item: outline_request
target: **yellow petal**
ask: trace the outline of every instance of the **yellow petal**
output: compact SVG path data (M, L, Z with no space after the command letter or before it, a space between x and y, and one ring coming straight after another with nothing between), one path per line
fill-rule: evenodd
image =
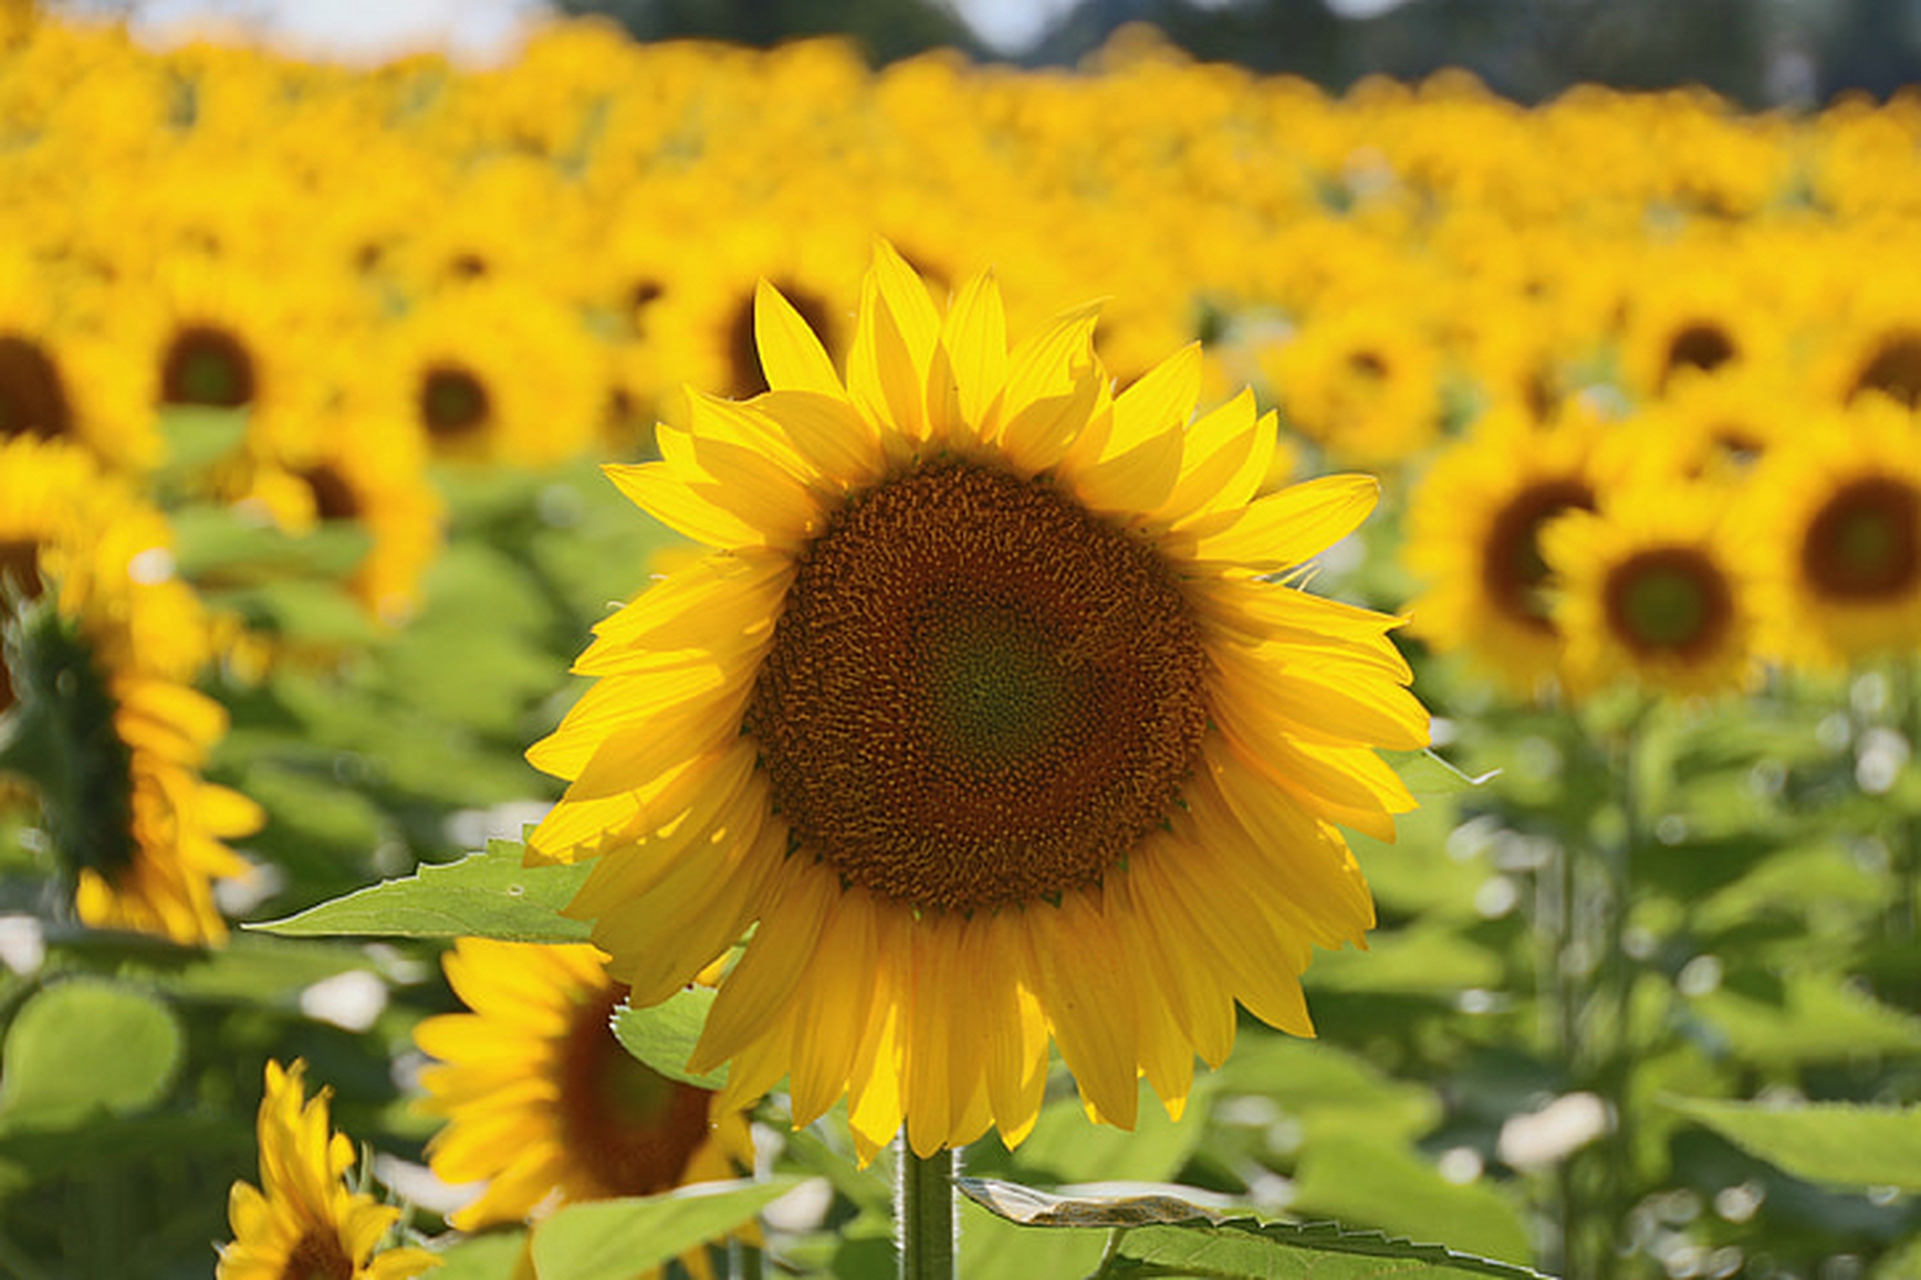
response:
M795 993L817 947L831 907L841 894L838 878L828 869L813 864L804 854L790 855L768 889L768 908L738 963L722 982L688 1067L698 1073L709 1072L739 1052L779 1016Z
M758 526L695 491L673 473L665 461L636 464L608 464L602 468L626 497L658 520L686 536L711 547L728 549L764 546L768 538Z
M1232 512L1218 513L1210 522L1199 522L1186 531L1194 537L1189 558L1198 562L1219 562L1254 568L1278 568L1300 564L1352 532L1369 515L1379 496L1379 482L1366 475L1333 475L1294 485Z
M762 369L772 389L812 392L838 398L846 393L823 345L798 312L771 283L763 279L757 283L754 301L754 329Z
M992 272L983 272L968 279L955 296L945 318L941 342L952 362L961 417L978 431L986 424L990 409L1006 382L1008 366L1006 323L1000 294Z
M1071 891L1062 895L1060 908L1034 906L1026 912L1034 971L1039 979L1041 997L1061 1053L1085 1097L1109 1123L1132 1129L1137 1105L1138 1046L1133 997L1129 989L1132 965L1120 950L1097 901L1089 891Z
M785 432L818 473L847 489L878 479L886 467L886 456L871 424L842 396L831 396L805 391L771 391L757 398L754 405Z

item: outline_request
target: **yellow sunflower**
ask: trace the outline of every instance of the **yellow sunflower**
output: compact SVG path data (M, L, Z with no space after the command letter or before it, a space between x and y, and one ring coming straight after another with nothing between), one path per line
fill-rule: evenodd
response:
M331 1129L326 1088L308 1100L304 1090L305 1062L295 1061L290 1069L270 1060L265 1069L265 1091L258 1117L260 1187L237 1180L230 1194L229 1215L235 1239L220 1248L215 1280L407 1280L441 1264L441 1260L424 1249L410 1247L378 1248L402 1211L349 1189L344 1179L356 1160L353 1141Z
M1512 407L1479 420L1474 429L1440 455L1415 488L1404 555L1410 571L1426 588L1410 607L1411 626L1439 650L1465 653L1479 669L1516 691L1534 695L1559 672L1563 639L1550 613L1551 576L1539 544L1539 533L1552 518L1574 509L1594 510L1608 485L1619 450L1606 448L1609 427L1586 417L1564 416L1551 426L1535 427L1522 410Z
M1637 483L1607 498L1599 513L1574 509L1549 523L1541 533L1542 556L1558 582L1551 619L1565 639L1564 672L1569 689L1580 696L1622 681L1672 695L1709 695L1745 689L1759 673L1755 647L1757 627L1749 544L1738 536L1728 518L1729 498L1724 491L1702 483L1677 483L1643 475Z
M745 1112L718 1106L719 1094L666 1078L632 1058L612 1035L611 1018L628 993L606 973L606 956L591 945L547 946L466 938L443 959L449 981L471 1011L428 1018L415 1029L416 1043L442 1063L424 1070L422 1109L448 1121L428 1146L433 1170L448 1182L487 1182L481 1196L449 1217L463 1231L521 1220L562 1203L664 1192L685 1184L729 1179L752 1167L752 1146ZM697 1275L706 1275L705 1257L691 1254L686 1263Z
M1256 499L1275 436L1247 393L1190 422L1203 374L1199 344L1182 349L1116 396L1092 349L1093 308L1072 312L1010 349L993 277L970 278L942 316L913 270L883 243L865 280L844 381L798 312L767 284L756 298L758 354L773 390L743 403L693 395L687 429L661 428L662 461L608 470L638 506L712 549L602 623L575 670L600 678L529 760L573 784L529 841L534 861L596 860L569 913L586 919L637 1006L662 1001L754 929L721 987L692 1066L731 1065L726 1097L737 1106L789 1075L795 1123L807 1124L845 1094L858 1153L866 1159L903 1127L915 1153L964 1144L995 1125L1012 1145L1037 1117L1052 1039L1095 1118L1131 1128L1143 1073L1173 1114L1185 1105L1195 1055L1217 1065L1231 1049L1237 1001L1272 1026L1312 1034L1299 980L1313 947L1361 943L1374 913L1339 823L1387 838L1413 799L1372 748L1423 746L1428 722L1387 633L1398 620L1319 598L1281 580L1363 520L1378 492L1370 477L1333 476Z
M212 897L212 881L249 875L249 866L222 842L258 829L262 814L249 799L199 777L208 753L227 728L225 709L186 684L210 652L207 624L196 599L171 573L170 537L164 519L98 471L91 459L73 447L22 439L0 445L0 560L14 596L0 596L0 615L13 599L43 598L7 619L7 678L0 686L0 770L10 766L37 784L44 822L73 883L75 911L87 925L140 929L187 945L222 941L227 930Z
M1753 479L1749 510L1750 534L1765 548L1764 609L1769 625L1767 651L1787 659L1816 664L1839 664L1886 652L1913 652L1921 642L1921 428L1910 414L1885 397L1876 396L1810 419L1793 441L1780 444Z

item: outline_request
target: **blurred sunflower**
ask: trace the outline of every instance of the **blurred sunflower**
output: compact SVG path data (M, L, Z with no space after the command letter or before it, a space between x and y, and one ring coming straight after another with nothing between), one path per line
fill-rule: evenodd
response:
M1440 650L1465 653L1478 668L1516 691L1532 694L1559 671L1563 644L1550 610L1551 575L1538 538L1549 521L1570 510L1594 510L1608 485L1610 451L1603 448L1608 428L1589 418L1565 415L1553 425L1537 428L1517 408L1483 418L1472 431L1442 453L1419 482L1412 500L1408 538L1403 553L1410 571L1426 588L1410 607L1411 626Z
M170 538L164 519L110 480L76 449L22 438L0 446L0 554L14 600L41 597L31 606L0 605L8 620L0 764L35 782L44 824L72 883L76 913L88 925L137 929L190 945L220 942L227 930L211 894L212 881L249 875L249 867L221 841L257 830L262 816L250 799L203 781L198 772L228 724L224 708L185 683L209 654L206 622L191 591L171 576Z
M1578 697L1623 681L1671 695L1706 695L1743 690L1758 673L1755 650L1757 623L1748 544L1737 536L1727 517L1729 496L1717 488L1643 475L1607 498L1600 513L1574 509L1547 524L1541 534L1542 555L1558 583L1551 617L1566 641L1563 670L1568 687Z
M1292 427L1321 444L1333 458L1370 465L1400 464L1434 440L1441 421L1440 388L1441 360L1433 339L1403 305L1336 306L1315 313L1292 338L1269 349L1261 362Z
M235 1239L220 1248L215 1280L407 1280L441 1264L441 1259L423 1249L411 1247L380 1248L380 1243L401 1216L401 1210L349 1189L344 1179L356 1160L353 1141L331 1129L326 1088L307 1100L304 1089L305 1062L296 1060L289 1069L269 1060L265 1072L265 1091L258 1115L260 1187L238 1180L230 1191L229 1216Z
M1010 349L993 277L970 278L942 317L919 277L883 243L866 278L844 384L816 335L771 285L756 297L757 351L774 390L742 404L694 395L687 429L661 428L662 461L608 470L637 505L713 550L606 620L574 669L600 678L529 760L573 784L528 842L534 861L596 860L573 904L639 1007L664 1000L754 927L718 995L693 1061L696 1070L731 1061L726 1097L739 1106L789 1075L794 1122L806 1125L843 1095L862 1160L902 1129L922 1156L998 1129L1017 1144L1037 1118L1053 1039L1095 1118L1131 1128L1142 1074L1178 1115L1198 1056L1218 1065L1232 1047L1236 1001L1273 1026L1312 1033L1299 979L1313 948L1362 942L1372 900L1337 822L1386 838L1413 799L1372 748L1423 746L1428 722L1387 633L1398 621L1277 583L1366 517L1378 489L1369 477L1333 476L1256 499L1275 433L1247 393L1190 423L1204 363L1196 343L1114 395L1092 348L1093 308L1072 312Z
M1783 444L1755 476L1750 493L1750 529L1765 550L1764 607L1769 622L1768 651L1793 660L1819 664L1847 662L1884 652L1913 652L1921 642L1921 428L1909 413L1883 397L1873 397L1805 423L1793 442Z
M311 444L299 457L252 457L222 472L223 496L260 504L280 528L301 536L319 527L345 524L361 528L370 540L367 553L354 568L348 585L372 613L388 623L402 623L415 609L420 579L442 545L442 502L427 476L425 445L412 422L388 419L359 406L351 392L346 399L318 414Z
M608 390L603 353L575 316L549 298L518 283L482 281L431 295L379 337L377 362L365 373L366 409L382 419L409 421L421 432L433 457L528 466L546 465L577 456L595 440Z
M567 1202L655 1194L691 1183L729 1179L752 1167L752 1145L745 1112L719 1105L719 1094L666 1078L634 1059L614 1037L610 1021L628 992L607 974L605 954L587 945L538 945L463 938L442 961L454 990L472 1011L428 1018L414 1032L419 1046L441 1062L424 1070L422 1110L448 1121L428 1145L433 1170L447 1182L487 1182L479 1197L449 1218L462 1231L521 1220ZM704 1253L683 1260L696 1276L709 1276Z
M1773 310L1773 299L1763 285L1773 264L1756 264L1716 240L1700 237L1662 247L1637 266L1636 285L1628 296L1628 312L1621 339L1622 374L1627 387L1643 399L1660 397L1681 381L1721 375L1778 358L1784 345L1782 323Z
M110 468L137 469L154 463L162 445L135 361L130 362L103 336L76 322L71 312L76 294L91 303L101 292L49 270L34 270L14 261L0 262L0 440L22 435L82 443ZM58 296L69 305L56 310L54 297Z

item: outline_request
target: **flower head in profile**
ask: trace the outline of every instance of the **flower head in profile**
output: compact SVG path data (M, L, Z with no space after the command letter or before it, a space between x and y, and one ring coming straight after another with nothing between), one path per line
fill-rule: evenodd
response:
M443 961L450 982L471 1011L428 1018L416 1030L416 1041L440 1062L423 1072L424 1109L447 1120L428 1148L434 1172L450 1182L487 1182L479 1197L449 1219L462 1230L521 1220L560 1203L665 1192L689 1183L729 1179L753 1162L746 1114L716 1106L719 1094L664 1077L630 1056L613 1035L611 1020L627 991L607 975L604 954L588 945L543 945L463 938Z
M660 430L661 461L608 470L640 507L710 549L603 622L575 669L598 680L529 759L572 784L529 842L534 860L595 862L573 903L638 1006L661 1001L754 930L720 988L691 1066L729 1064L728 1097L749 1100L788 1076L795 1123L807 1124L842 1097L863 1158L902 1129L918 1154L967 1143L993 1127L1017 1143L1037 1119L1053 1042L1095 1118L1131 1127L1142 1075L1176 1114L1189 1094L1195 1056L1216 1065L1230 1052L1238 1003L1274 1027L1312 1033L1299 979L1314 948L1361 942L1374 917L1368 890L1339 826L1387 837L1412 799L1374 748L1423 746L1428 723L1387 634L1397 620L1307 594L1288 576L1363 520L1377 496L1371 478L1337 476L1258 496L1276 438L1248 394L1195 418L1203 370L1198 345L1177 352L1116 395L1092 348L1093 309L1080 309L1010 346L995 280L972 277L941 313L920 278L883 244L865 281L843 381L815 335L772 286L757 297L756 339L771 391L741 403L693 395L686 427Z
M251 868L223 841L258 830L263 814L251 800L200 776L211 749L227 731L227 712L189 683L209 652L208 626L195 594L172 574L171 539L166 519L74 446L23 438L0 445L0 777L17 773L31 782L43 825L73 892L76 915L87 925L141 930L189 945L222 942L227 930L213 896L215 881L246 878Z
M221 1248L216 1280L404 1280L439 1265L440 1260L425 1250L409 1247L377 1248L399 1217L400 1210L350 1190L344 1180L356 1157L352 1140L331 1130L326 1089L309 1100L304 1091L304 1063L297 1061L288 1069L271 1060L266 1066L265 1093L258 1116L260 1186L236 1181L231 1192L229 1211L234 1240Z

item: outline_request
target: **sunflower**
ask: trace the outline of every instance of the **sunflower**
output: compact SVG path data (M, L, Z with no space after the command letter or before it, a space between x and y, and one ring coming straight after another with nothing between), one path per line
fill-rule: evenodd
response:
M359 409L351 392L342 402L319 413L310 444L294 457L247 457L219 473L225 496L258 504L271 513L278 527L302 536L319 527L346 524L363 529L371 541L367 553L355 567L348 585L373 614L390 623L403 622L415 609L420 579L440 548L442 503L427 477L425 444L414 424Z
M1707 695L1742 690L1759 674L1755 657L1756 621L1750 554L1728 519L1729 494L1708 484L1676 482L1645 475L1607 499L1599 513L1573 509L1547 525L1540 536L1543 557L1559 584L1551 617L1566 641L1564 672L1570 690L1581 695L1623 680L1672 695Z
M1551 572L1540 548L1539 533L1550 520L1572 509L1593 510L1606 490L1622 450L1607 448L1609 427L1587 417L1564 416L1551 426L1535 427L1520 409L1511 408L1482 418L1472 431L1442 453L1419 482L1411 504L1409 534L1404 553L1409 569L1426 587L1411 607L1412 627L1440 650L1464 652L1484 671L1516 690L1533 694L1559 671L1563 639L1550 613Z
M99 471L86 455L70 447L22 438L0 446L0 554L14 594L0 601L40 597L7 619L4 756L0 762L36 782L52 843L72 877L76 913L87 925L140 929L187 945L219 942L227 930L212 898L212 881L249 875L248 865L221 842L257 830L262 816L251 800L199 777L208 753L227 729L226 711L186 683L210 654L206 621L192 592L171 575L170 535L163 518Z
M392 325L379 341L380 359L365 377L365 409L381 418L410 421L423 434L433 457L529 466L549 465L578 455L593 441L607 391L603 353L572 313L522 282L482 280L433 294Z
M1441 424L1440 380L1441 360L1432 338L1404 305L1375 304L1368 306L1336 306L1315 313L1294 336L1265 353L1263 362L1292 427L1323 445L1331 456L1371 465L1403 463L1433 440Z
M817 337L772 285L759 288L754 327L772 390L743 404L694 395L687 429L661 428L662 461L608 470L637 505L712 549L606 620L574 669L600 678L529 760L573 784L529 840L535 862L596 861L568 913L587 920L636 1006L662 1001L755 928L720 989L692 1063L697 1071L731 1061L726 1097L737 1106L790 1075L794 1122L806 1125L844 1095L859 1156L868 1159L901 1127L922 1156L997 1128L1012 1145L1036 1120L1052 1039L1095 1118L1131 1128L1141 1074L1178 1115L1198 1056L1217 1065L1231 1049L1237 1001L1272 1026L1312 1034L1299 980L1313 947L1360 943L1373 918L1370 896L1337 822L1386 838L1413 799L1371 748L1424 745L1428 723L1387 634L1397 620L1316 597L1280 580L1362 521L1378 493L1369 477L1328 477L1257 499L1275 434L1247 393L1190 423L1203 371L1198 343L1179 351L1115 397L1092 348L1093 308L1071 312L1009 350L998 288L987 274L963 284L943 318L913 270L883 243L865 280L844 384Z
M1877 395L1805 423L1794 441L1780 445L1754 477L1749 506L1752 535L1765 549L1764 607L1769 623L1768 651L1789 659L1819 664L1843 663L1885 652L1913 652L1921 635L1921 426L1897 404Z
M548 946L464 938L443 959L449 981L472 1012L434 1016L415 1028L416 1042L442 1063L424 1070L422 1109L448 1121L428 1147L434 1172L450 1182L488 1182L480 1197L449 1218L464 1231L522 1219L561 1203L660 1193L688 1183L729 1179L753 1164L746 1113L717 1106L719 1094L663 1077L630 1056L612 1035L611 1018L628 993L607 975L605 955L590 945ZM705 1275L705 1257L689 1255L689 1269Z
M410 1247L378 1248L402 1211L350 1190L343 1179L356 1160L353 1141L331 1129L326 1088L308 1100L304 1088L305 1062L296 1060L289 1069L269 1060L265 1072L265 1091L258 1117L261 1187L237 1180L230 1194L229 1215L235 1239L220 1248L215 1280L406 1280L439 1265L441 1260L426 1250Z

